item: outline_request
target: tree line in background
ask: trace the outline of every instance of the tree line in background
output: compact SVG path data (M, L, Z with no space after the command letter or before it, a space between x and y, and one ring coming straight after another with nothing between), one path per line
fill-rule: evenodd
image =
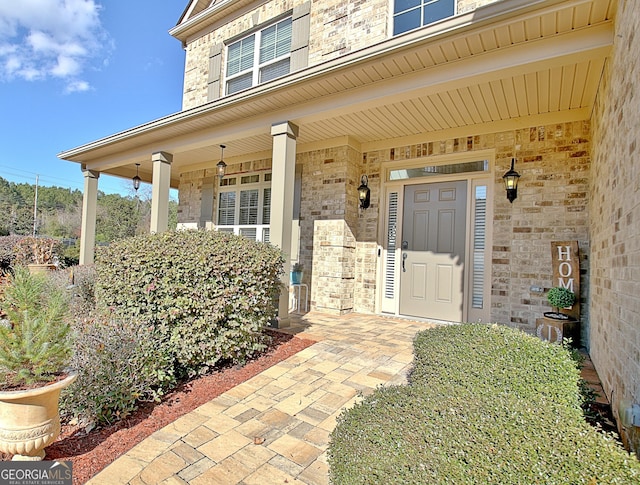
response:
M105 194L99 190L97 204L96 243L102 244L148 232L150 225L151 204L150 187L142 187L137 195ZM83 195L81 191L58 187L49 187L39 186L35 219L35 235L66 239L79 239L81 230L82 203ZM26 183L14 183L0 177L0 235L33 235L34 229L35 185ZM169 227L175 229L177 222L177 202L172 200L169 205Z

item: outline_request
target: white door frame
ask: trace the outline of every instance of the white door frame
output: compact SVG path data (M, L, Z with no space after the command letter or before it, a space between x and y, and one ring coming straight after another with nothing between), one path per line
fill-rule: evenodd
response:
M467 263L464 269L464 302L462 316L463 321L481 321L488 322L490 318L492 226L493 213L495 150L479 150L472 152L468 152L390 162L384 165L381 171L381 189L379 210L378 241L379 250L376 307L376 312L400 316L400 294L401 246L399 238L391 254L386 250L389 227L388 208L391 193L397 194L396 215L397 219L396 226L398 236L401 231L404 208L404 187L408 185L467 180L467 224L465 250ZM472 283L470 270L473 266L473 244L476 201L476 189L480 186L486 187L486 228L484 258L484 283L481 297L483 301L482 309L471 308ZM434 175L393 181L388 179L391 170L418 168L428 166L455 164L482 160L488 161L488 170L481 172L474 172L446 175ZM389 260L394 284L387 286L385 275L387 258Z

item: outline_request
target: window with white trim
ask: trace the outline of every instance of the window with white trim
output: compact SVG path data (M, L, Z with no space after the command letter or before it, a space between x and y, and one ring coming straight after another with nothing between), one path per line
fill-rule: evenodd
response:
M393 35L397 35L438 21L451 16L455 15L455 0L394 0L393 25Z
M227 46L226 77L226 94L232 94L290 73L291 66L292 17L289 17L249 35Z
M220 182L218 198L216 230L226 232L232 232L255 240L269 242L269 235L271 192L271 173L258 173L253 174L225 177Z

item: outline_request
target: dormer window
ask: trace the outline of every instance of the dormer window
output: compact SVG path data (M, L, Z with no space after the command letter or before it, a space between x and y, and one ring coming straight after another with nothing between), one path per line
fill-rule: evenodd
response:
M430 24L442 19L455 15L455 0L394 0L394 19L393 34L396 35Z
M226 94L232 94L290 73L291 67L292 18L289 17L234 42L227 47L226 77Z

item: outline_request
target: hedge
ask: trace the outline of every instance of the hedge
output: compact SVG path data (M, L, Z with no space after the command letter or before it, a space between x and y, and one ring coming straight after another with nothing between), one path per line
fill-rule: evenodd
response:
M178 376L206 372L221 361L241 362L264 348L262 329L274 319L277 309L273 302L280 292L283 258L278 249L268 244L255 242L233 234L211 231L174 231L128 238L99 249L96 256L96 299L98 304L108 308L116 318L139 321L154 328L173 353Z
M328 453L332 483L339 484L419 483L440 484L610 484L640 484L640 465L636 459L623 450L611 436L600 433L585 422L580 407L581 401L578 386L579 373L568 352L560 346L552 345L518 331L497 325L467 324L441 327L419 333L414 341L415 361L409 385L380 388L338 418L338 425L332 433Z

